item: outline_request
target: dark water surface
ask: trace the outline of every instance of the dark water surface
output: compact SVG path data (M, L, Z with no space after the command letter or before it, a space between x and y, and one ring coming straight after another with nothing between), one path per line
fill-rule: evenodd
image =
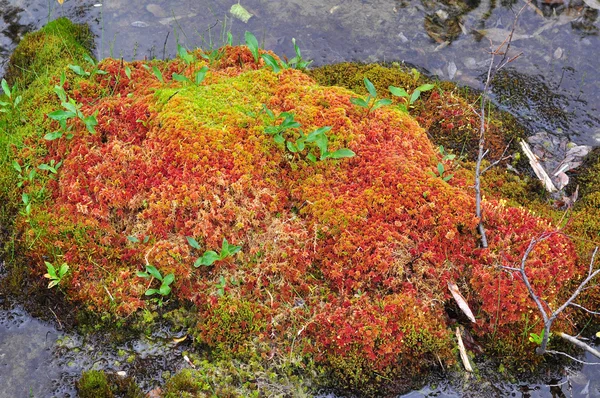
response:
M181 0L177 1L107 0L66 0L62 7L54 0L0 0L0 72L17 43L26 32L38 29L50 19L62 16L90 24L97 37L97 57L152 58L174 57L177 41L189 47L219 46L229 31L238 42L246 30L253 32L266 47L281 55L293 56L292 37L296 38L305 56L317 65L346 61L404 61L421 67L440 78L479 88L489 59L489 40L498 45L509 31L515 14L525 3L500 0L463 1L453 0L242 0L241 5L253 15L247 23L233 17L228 11L238 0ZM581 144L600 145L600 20L600 0L545 0L531 2L521 14L513 42L513 49L524 54L506 69L502 85L494 88L497 102L518 116L534 133L541 130L564 135ZM36 320L18 307L0 306L0 398L27 397L75 397L74 382L83 369L104 368L110 371L132 371L125 358L135 354L151 363L160 362L165 366L184 366L179 349L165 344L157 347L142 339L120 347L105 347L101 343L64 333L52 325ZM464 379L459 375L452 375L404 397L512 396L517 397L600 397L600 367L574 365L557 378L542 375L537 383L505 383L489 377ZM138 380L147 391L160 379L161 365Z

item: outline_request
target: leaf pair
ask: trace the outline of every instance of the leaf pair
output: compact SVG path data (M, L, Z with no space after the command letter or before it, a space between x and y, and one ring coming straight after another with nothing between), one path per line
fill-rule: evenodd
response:
M388 99L377 99L378 95L376 90L373 84L366 76L363 80L365 86L369 94L368 94L366 98L352 97L350 98L350 102L355 105L367 109L367 115L371 111L380 108L380 107L389 105L393 102Z
M170 294L171 290L170 286L173 282L175 278L174 274L171 273L163 277L159 270L155 267L148 264L145 272L139 271L135 274L139 277L147 279L155 278L161 282L159 289L149 288L145 293L146 296L150 296L155 294L159 294L164 297Z
M205 252L202 256L197 259L194 264L194 267L207 266L211 266L215 262L226 258L234 255L241 250L241 246L230 245L225 237L222 243L221 251L218 253L215 251L210 250ZM201 246L194 238L190 237L186 237L187 240L190 246L197 250L201 250Z
M403 104L400 104L399 108L404 112L408 112L408 108L412 106L420 97L421 93L427 91L432 90L435 86L432 84L424 84L416 88L410 95L404 88L389 86L389 90L392 95L402 98L407 102Z
M47 268L47 272L44 276L45 278L50 279L48 286L49 289L59 284L63 278L67 273L69 269L68 263L64 263L57 269L50 262L44 261Z
M325 133L331 130L331 126L325 126L315 130L308 135L305 141L308 142L314 142L320 151L320 160L330 159L334 159L347 158L355 156L354 152L347 148L339 149L333 152L328 152L328 139ZM307 157L310 161L316 162L316 158L313 154L309 153Z

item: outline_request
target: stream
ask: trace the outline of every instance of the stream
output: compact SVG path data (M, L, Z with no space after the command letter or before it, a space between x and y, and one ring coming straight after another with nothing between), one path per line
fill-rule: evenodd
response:
M510 31L516 13L525 6L517 22L511 50L522 55L503 70L503 86L493 86L494 102L519 117L533 134L542 130L557 136L565 136L579 144L600 146L600 74L598 70L600 51L600 0L547 0L530 2L505 0L242 0L239 4L252 16L245 22L229 12L237 0L66 0L62 6L54 0L0 0L0 76L12 51L25 33L36 30L55 17L66 16L76 22L89 24L96 37L96 57L101 58L109 56L130 59L175 57L177 42L186 46L207 48L220 46L231 31L235 43L242 41L244 31L252 31L264 47L281 55L293 56L292 38L296 38L305 58L314 60L314 66L345 61L379 62L398 61L418 66L434 77L481 89L489 61L490 40L498 46ZM181 347L174 345L167 332L161 331L150 339L143 337L119 344L108 344L102 336L83 336L62 331L59 323L41 321L31 316L18 304L12 303L0 293L0 398L41 397L76 397L75 382L83 370L100 369L135 373L136 381L146 392L160 384L166 371L173 372L185 366ZM465 380L462 374L444 374L419 391L414 391L402 397L512 396L517 397L600 397L600 367L573 365L553 375L540 375L537 380L507 382L493 376L495 370L481 363L482 376ZM594 362L589 355L582 359Z

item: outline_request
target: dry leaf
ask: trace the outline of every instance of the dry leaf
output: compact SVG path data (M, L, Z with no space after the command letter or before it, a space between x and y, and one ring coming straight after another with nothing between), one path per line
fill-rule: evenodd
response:
M459 306L459 307L472 322L476 323L475 318L465 299L460 292L457 285L448 281L448 287L453 297Z
M174 343L178 343L177 344L182 342L187 339L187 335L182 336L184 337L178 338L174 338L173 341Z

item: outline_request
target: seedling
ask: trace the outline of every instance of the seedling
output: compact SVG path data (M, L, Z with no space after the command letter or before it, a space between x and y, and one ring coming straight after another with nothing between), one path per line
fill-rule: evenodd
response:
M96 111L93 115L85 116L80 109L82 105L78 103L72 98L68 98L62 86L65 83L61 77L61 86L55 86L54 90L61 101L61 104L64 110L58 110L47 114L48 118L58 121L60 126L60 130L46 134L43 139L50 140L61 138L64 134L67 139L73 138L73 134L69 132L72 130L72 126L67 126L67 121L74 118L80 119L84 124L90 133L95 134L95 127L98 123L96 117L99 111Z
M278 61L272 56L268 54L262 54L261 57L265 62L266 65L272 69L274 73L278 73L282 69L287 69L292 68L302 70L306 69L313 61L304 61L302 57L301 52L296 42L295 38L292 38L292 42L294 46L294 49L296 56L291 59L287 63L283 60Z
M545 332L545 329L542 329L541 333L539 335L534 333L530 333L529 340L531 342L536 344L537 345L541 345L543 341ZM549 339L552 335L552 334L551 332L549 335Z
M32 183L34 179L37 174L35 168L30 168L29 166L21 167L19 163L16 160L11 163L13 167L18 173L19 182L17 184L18 187L22 187L25 182Z
M405 89L393 86L389 86L389 90L392 95L402 98L404 102L399 104L399 109L408 114L408 109L412 107L415 102L419 99L422 92L428 91L433 89L436 86L432 84L424 84L417 87L413 92L409 94ZM414 69L412 70L417 72L412 74L416 76L416 80L418 80L419 72Z
M162 283L158 289L152 288L148 288L145 293L146 296L151 296L157 294L161 296L158 302L160 307L162 304L162 298L166 297L171 293L171 289L170 285L174 282L175 278L174 274L171 273L163 277L159 270L155 267L147 263L145 272L139 271L136 274L137 276L142 278L149 279L151 284L153 279L156 279Z
M378 96L375 87L369 79L365 77L363 80L366 88L369 94L365 98L351 97L350 102L360 107L367 109L367 115L372 111L384 106L391 105L392 101L388 99L377 99Z
M164 79L162 73L158 68L157 66L153 66L152 69L154 74L161 83L164 83Z
M445 181L448 182L452 177L453 179L453 174L445 176L444 175L446 171L443 163L439 162L437 166L437 170L438 174L437 176L433 173L430 173L436 177L440 177L441 178ZM451 161L455 159L456 155L446 153L444 147L440 145L438 149L440 153L443 157L442 156L442 161Z
M194 267L207 266L211 266L215 262L233 256L241 250L241 246L230 245L225 237L222 243L222 247L219 253L211 250L204 252L205 253L194 262ZM192 237L186 237L187 240L190 246L197 250L201 250L200 244Z
M51 281L48 283L48 289L49 289L60 284L60 283L69 270L67 263L63 263L57 270L50 262L44 261L47 268L47 273L43 276Z
M328 152L328 139L325 133L331 130L331 126L327 126L316 129L308 135L305 141L308 142L314 142L320 151L320 160L331 159L336 159L354 157L355 153L351 150L347 148L339 149L333 152ZM310 161L316 162L316 157L312 153L308 153L307 157Z
M245 34L245 41L247 46L252 54L254 58L254 62L258 64L259 58L259 45L257 40L255 36L250 32L246 31Z
M48 171L53 174L57 174L57 170L59 169L62 164L62 161L56 163L55 160L51 160L49 164L42 164L38 166L38 169Z
M4 113L8 113L9 111L16 110L22 101L22 96L20 95L13 97L16 90L16 84L11 89L5 79L2 79L1 86L5 94L9 98L9 102L0 101L0 112Z

